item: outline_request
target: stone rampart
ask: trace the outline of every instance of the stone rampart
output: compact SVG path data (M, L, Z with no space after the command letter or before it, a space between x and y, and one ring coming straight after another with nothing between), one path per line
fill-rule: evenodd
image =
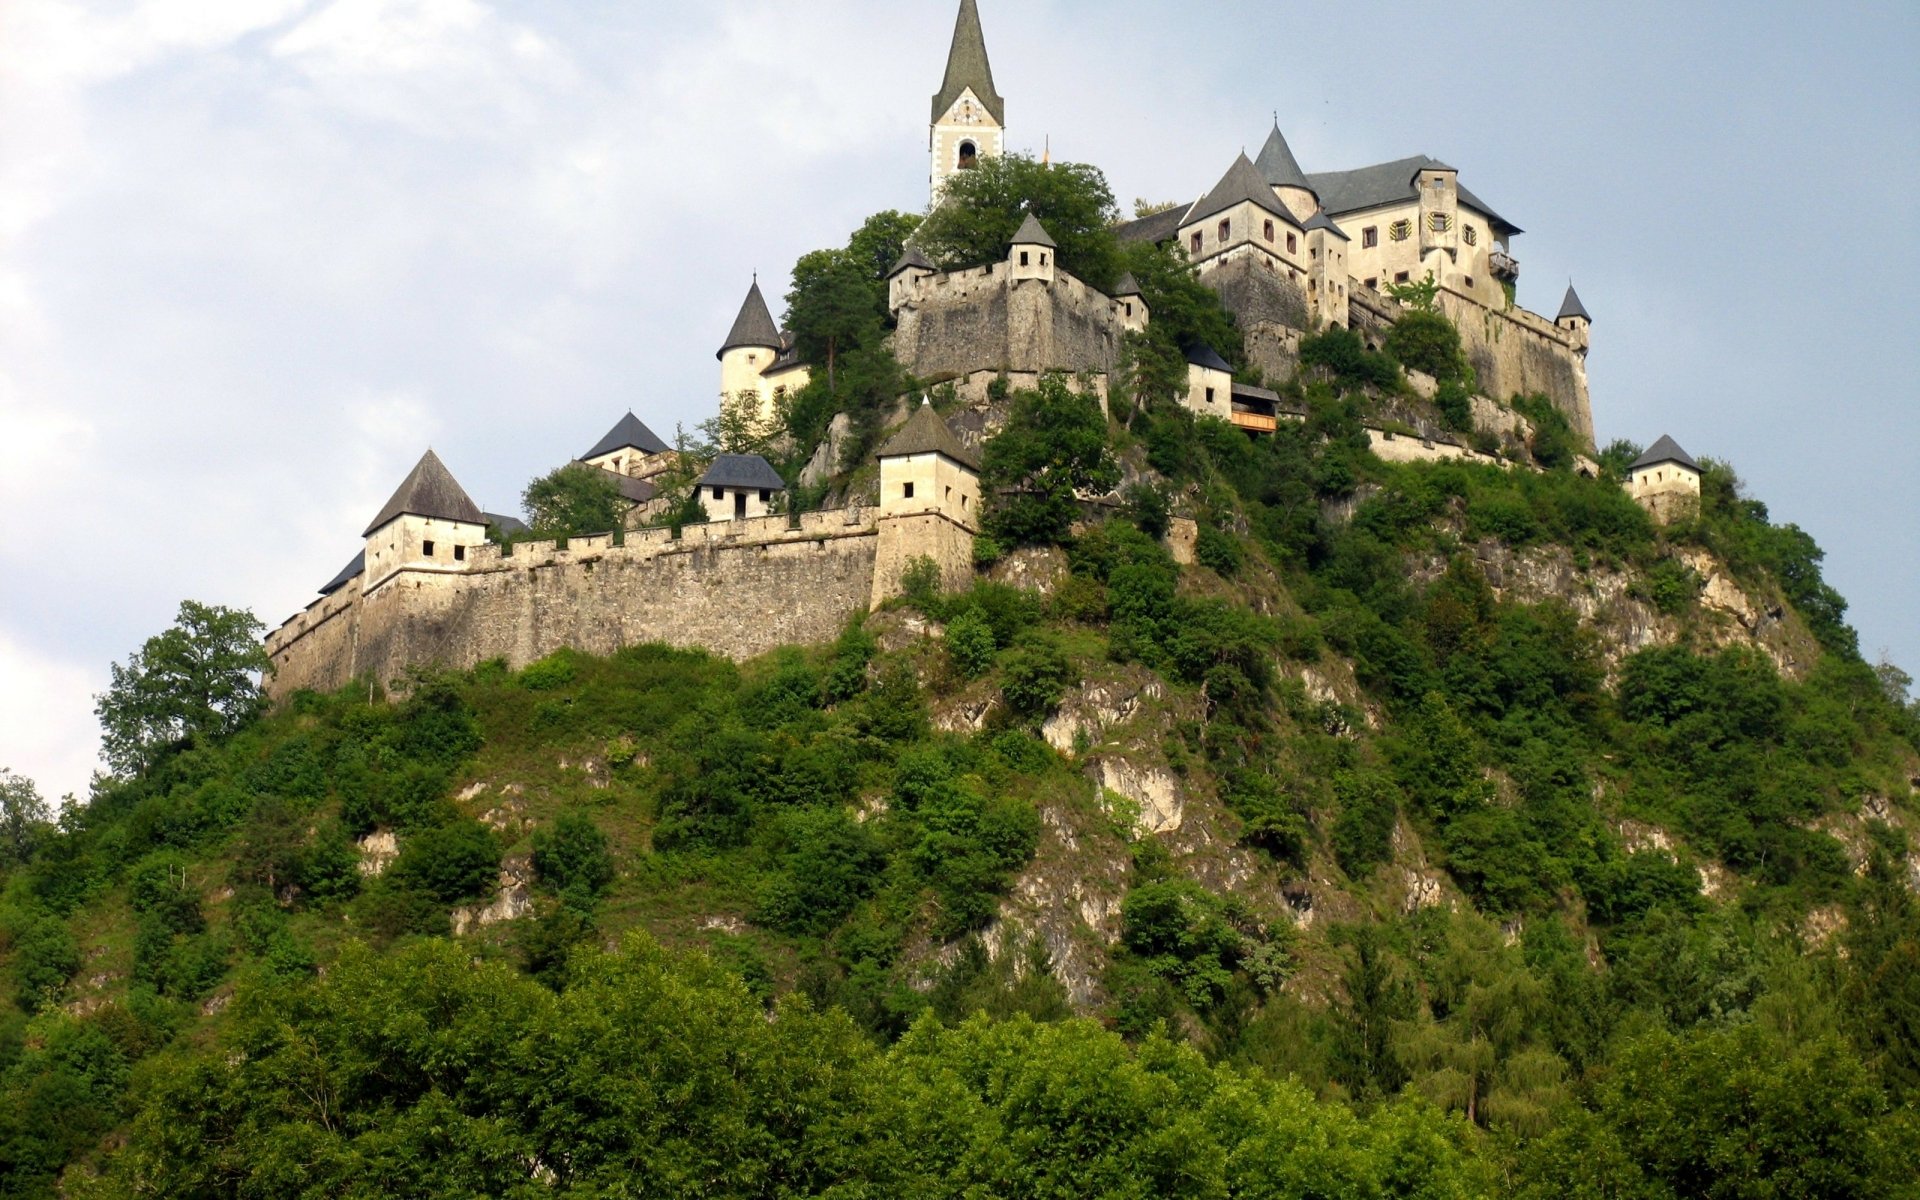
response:
M1064 271L1052 278L1013 280L1005 262L919 278L895 313L894 354L909 371L921 377L963 376L986 370L1033 374L1050 370L1109 372L1114 366L1123 327L1113 300Z
M412 665L436 664L460 670L497 656L516 669L563 646L601 655L643 641L707 648L732 658L746 658L782 645L830 641L851 614L866 610L873 599L878 522L869 508L806 514L794 524L785 516L687 526L677 540L666 530L633 531L617 546L612 535L518 544L508 554L493 546L475 548L468 571L450 576L404 571L364 595L357 580L289 620L267 640L276 671L269 688L277 698L303 688L330 690L366 673L390 682Z
M1574 346L1572 336L1544 318L1521 308L1495 310L1444 288L1438 294L1439 309L1458 327L1465 353L1476 374L1479 390L1490 396L1504 400L1518 394L1542 393L1550 398L1585 444L1591 447L1594 434L1584 359Z

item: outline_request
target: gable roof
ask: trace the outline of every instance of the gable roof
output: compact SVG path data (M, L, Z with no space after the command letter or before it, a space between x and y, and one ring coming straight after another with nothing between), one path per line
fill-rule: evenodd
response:
M752 284L726 340L715 357L722 357L731 349L750 347L766 348L778 351L783 348L780 337L756 278Z
M1187 215L1194 206L1190 204L1177 204L1171 207L1150 215L1121 223L1113 228L1116 236L1121 242L1137 242L1160 243L1174 238L1178 233L1180 227L1185 224Z
M1299 222L1274 193L1271 187L1243 151L1212 191L1192 207L1181 222L1181 226L1205 219L1243 202L1249 202L1297 227Z
M1315 173L1307 176L1327 212L1336 215L1416 199L1419 191L1412 182L1420 171L1430 169L1454 170L1445 164L1425 155L1416 156L1347 171ZM1487 216L1491 225L1503 235L1523 232L1463 186L1457 190L1460 200Z
M1698 463L1669 435L1663 434L1652 446L1629 466L1629 472L1668 462L1677 463L1698 473L1702 470Z
M328 596L339 590L352 580L365 572L365 547L363 546L337 575L318 590L321 595Z
M1185 351L1186 362L1207 369L1220 371L1232 374L1232 367L1210 346L1203 343Z
M430 448L408 475L363 533L367 537L403 514L480 525L485 525L485 517Z
M1005 126L1004 101L994 87L991 69L975 0L961 0L941 90L933 96L931 122L937 122L969 87L998 124Z
M1276 122L1254 165L1271 187L1296 187L1312 192L1313 187L1302 170Z
M1037 245L1049 248L1057 248L1057 243L1029 210L1009 244L1018 245Z
M962 445L946 423L928 402L924 401L899 431L880 448L875 457L882 459L928 453L938 453L971 470L977 471L980 467L976 456Z
M712 487L731 487L751 489L784 490L785 483L764 457L756 454L721 454L716 456L697 486Z
M581 459L588 460L626 448L636 449L648 454L661 453L671 448L629 410Z
M1570 283L1555 321L1572 317L1578 317L1592 323L1592 318L1585 308Z

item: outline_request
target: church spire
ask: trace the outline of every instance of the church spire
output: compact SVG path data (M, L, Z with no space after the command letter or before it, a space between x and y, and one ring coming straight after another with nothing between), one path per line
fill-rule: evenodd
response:
M984 37L975 0L962 0L957 19L942 87L932 100L932 122L939 123L966 89L971 88L979 101L997 124L1004 125L1004 101L995 89Z

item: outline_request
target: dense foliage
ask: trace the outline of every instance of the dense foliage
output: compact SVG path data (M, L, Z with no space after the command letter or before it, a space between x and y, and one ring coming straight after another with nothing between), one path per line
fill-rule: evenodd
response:
M523 511L533 532L540 537L565 537L609 532L621 528L626 507L617 482L609 472L581 463L571 463L530 482L522 493Z
M143 770L171 751L234 732L255 718L265 701L259 678L271 667L260 644L265 627L249 612L183 600L173 627L147 640L125 665L112 664L109 689L95 701L103 735L102 756L115 772L126 775Z

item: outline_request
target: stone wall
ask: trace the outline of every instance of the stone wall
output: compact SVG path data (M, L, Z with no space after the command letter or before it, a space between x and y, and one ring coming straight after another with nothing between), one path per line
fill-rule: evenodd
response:
M850 614L866 610L873 598L878 523L870 509L806 514L794 529L785 516L687 527L679 540L663 529L630 533L619 547L607 536L573 539L564 549L553 543L521 543L510 556L491 546L475 549L470 570L459 577L405 572L363 597L357 581L294 617L267 639L276 670L269 689L278 698L300 688L333 689L369 671L383 683L401 676L408 665L436 663L459 670L498 656L516 668L565 646L600 655L646 641L707 648L730 657L745 658L785 644L817 643L835 637Z
M1594 432L1583 356L1575 351L1570 335L1542 317L1522 309L1493 310L1444 289L1438 294L1440 308L1459 329L1467 358L1475 370L1480 391L1501 400L1518 394L1543 393L1554 402L1586 445L1592 446Z
M1123 324L1113 300L1063 271L1051 279L1011 280L1006 262L919 278L895 314L894 353L906 369L919 377L964 376L985 370L1035 373L1050 370L1109 372L1114 366Z
M1259 254L1224 258L1204 271L1202 280L1220 294L1224 305L1235 314L1244 329L1261 323L1273 323L1304 331L1310 326L1308 298L1304 285L1265 267Z

